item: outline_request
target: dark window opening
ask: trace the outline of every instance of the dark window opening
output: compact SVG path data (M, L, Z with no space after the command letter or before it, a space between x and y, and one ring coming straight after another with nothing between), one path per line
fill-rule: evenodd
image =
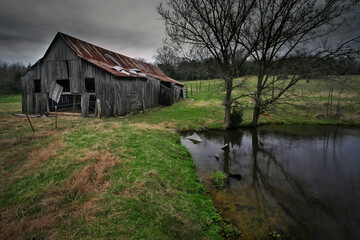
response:
M56 80L56 83L63 87L63 91L62 91L63 93L68 92L70 92L70 83L69 79L65 79L63 80Z
M93 78L85 78L85 88L88 93L95 93L95 79Z
M40 93L41 91L41 83L40 79L34 79L34 93Z
M171 82L167 82L161 81L161 84L169 88L173 87L172 86L172 83Z

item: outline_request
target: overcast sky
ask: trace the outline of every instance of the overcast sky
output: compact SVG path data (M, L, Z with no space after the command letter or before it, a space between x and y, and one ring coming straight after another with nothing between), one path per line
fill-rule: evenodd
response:
M61 32L125 55L131 57L140 57L152 62L156 48L160 47L165 36L163 23L156 11L156 7L161 0L0 0L0 60L10 62L21 62L25 64L33 64L42 57L57 32ZM360 35L360 16L354 22L351 27L340 34L349 36ZM360 15L359 11L355 12Z
M156 7L161 0L0 0L0 60L10 62L20 62L33 64L42 57L57 32L62 32L80 39L114 51L130 57L139 57L144 58L148 61L153 61L152 57L158 47L162 46L162 41L164 37L164 28L159 16L156 11Z

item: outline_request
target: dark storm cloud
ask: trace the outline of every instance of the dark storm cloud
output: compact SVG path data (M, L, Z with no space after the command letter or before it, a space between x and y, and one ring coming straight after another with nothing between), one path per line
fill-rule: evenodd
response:
M26 64L29 62L33 63L43 56L51 41L58 31L62 32L111 50L133 57L141 57L151 61L156 48L161 46L164 35L164 29L162 21L156 12L156 6L161 0L46 0L0 0L0 60L11 62L19 61ZM356 17L349 28L338 32L339 37L359 36L360 30L359 4L353 13Z
M60 1L48 0L12 0L10 1L0 0L0 59L11 62L20 61L25 63L30 62L34 63L37 60L42 57L54 36L59 31L123 54L134 57L141 57L151 60L156 48L161 46L163 37L163 26L156 12L156 7L160 0L64 0Z

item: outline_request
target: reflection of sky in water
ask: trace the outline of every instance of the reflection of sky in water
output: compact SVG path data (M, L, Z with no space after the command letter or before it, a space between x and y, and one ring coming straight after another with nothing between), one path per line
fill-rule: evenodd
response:
M243 130L227 132L208 132L198 133L204 142L195 144L182 136L181 142L190 150L197 165L197 174L208 183L211 171L222 170L235 174L241 174L241 181L230 179L230 186L225 190L213 192L213 196L217 205L225 215L244 228L244 217L259 219L255 216L266 216L267 221L259 226L249 221L247 228L262 229L264 233L274 227L282 229L302 237L321 239L355 239L360 237L358 226L360 226L360 129L325 127L303 127L267 126L258 130L257 134L248 130ZM243 205L249 202L258 206L256 211L241 212L235 214L236 210L244 209ZM231 146L227 152L220 149L226 142ZM271 214L276 216L276 220L272 221ZM220 159L214 158L217 153Z

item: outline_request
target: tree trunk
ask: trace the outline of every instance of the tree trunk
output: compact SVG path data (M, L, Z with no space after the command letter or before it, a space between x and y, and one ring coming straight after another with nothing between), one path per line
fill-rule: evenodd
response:
M257 91L255 97L255 105L253 111L252 127L256 128L258 123L259 115L260 117L261 107L261 97L262 87L262 83L264 76L264 72L265 71L261 70L258 76L257 87ZM261 69L264 69L264 63L261 64Z
M231 105L232 104L231 97L232 93L233 79L230 77L226 77L225 80L226 91L225 106L225 119L224 124L226 129L228 129L230 128L231 120L230 121Z
M342 93L343 87L342 85L339 92L338 99L336 112L336 116L339 120L341 116L339 115L341 115L340 110L341 95Z
M332 111L333 101L333 87L331 87L331 91L330 102L330 117L334 116L333 115Z
M258 123L258 120L260 115L261 109L260 104L257 100L256 102L253 110L253 114L252 125L251 123L252 127L256 128Z

